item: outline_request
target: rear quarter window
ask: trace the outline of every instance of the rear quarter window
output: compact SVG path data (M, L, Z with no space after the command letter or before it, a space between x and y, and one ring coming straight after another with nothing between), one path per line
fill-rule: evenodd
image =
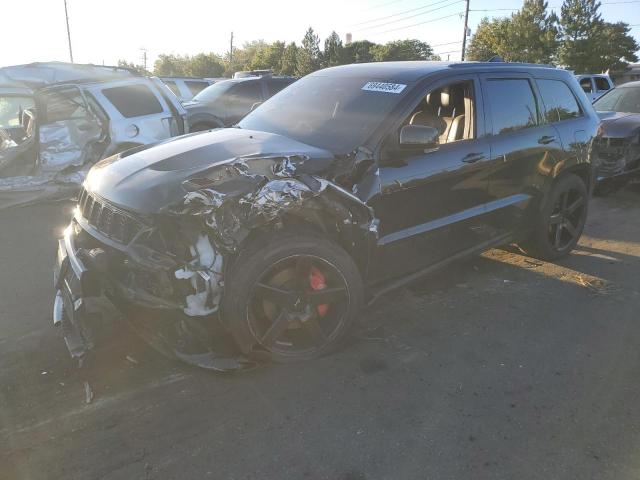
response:
M545 108L545 117L547 121L551 123L569 119L576 118L581 116L581 110L575 97L569 87L561 80L538 79L536 80Z
M536 126L538 123L537 106L530 82L526 79L489 79L487 83L487 95L490 108L494 134L501 134Z
M137 84L103 89L102 93L125 118L129 118L161 113L165 111L153 92L145 85Z
M181 95L178 87L175 82L176 81L170 81L166 80L164 81L163 81L176 96L179 97Z
M610 89L610 87L609 83L607 79L602 77L595 77L594 80L595 80L596 88L599 91L606 91Z
M207 87L210 85L206 82L202 81L185 81L185 83L192 95L195 96Z

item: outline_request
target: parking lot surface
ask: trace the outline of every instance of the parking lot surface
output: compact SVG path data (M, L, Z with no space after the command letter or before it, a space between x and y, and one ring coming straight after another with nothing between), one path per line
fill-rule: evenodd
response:
M640 383L637 378L640 364L640 191L627 190L593 200L584 236L573 254L554 265L532 259L512 250L493 250L426 278L383 299L362 314L362 321L354 336L339 352L315 361L294 365L267 365L247 373L223 375L186 366L161 356L118 323L105 333L110 339L81 370L75 367L51 321L53 256L55 243L70 216L71 202L10 209L0 212L0 479L342 479L623 479L640 478Z

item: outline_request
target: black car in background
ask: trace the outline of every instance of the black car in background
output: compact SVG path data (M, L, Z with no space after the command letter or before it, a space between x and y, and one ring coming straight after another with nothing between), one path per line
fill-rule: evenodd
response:
M395 62L341 66L311 73L257 108L232 128L191 135L101 161L89 173L73 219L58 247L54 319L62 324L72 355L81 356L86 351L85 330L89 323L83 306L85 297L105 294L132 322L145 321L144 331L181 359L217 370L239 368L242 364L219 352L221 330L230 334L244 358L279 361L305 360L326 353L344 338L362 306L373 301L382 294L460 258L515 241L533 255L552 261L572 251L582 233L594 177L590 154L600 121L574 78L566 71L525 64L493 63ZM245 81L228 83L229 89L250 84Z
M621 187L634 177L640 175L640 82L630 82L616 87L595 101L593 105L602 121L602 135L598 138L595 150L598 168L598 189L604 191Z
M256 106L271 97L296 80L292 77L280 77L267 74L262 76L251 76L220 81L209 86L193 97L191 101L183 104L187 111L189 124L192 132L200 131L234 125Z

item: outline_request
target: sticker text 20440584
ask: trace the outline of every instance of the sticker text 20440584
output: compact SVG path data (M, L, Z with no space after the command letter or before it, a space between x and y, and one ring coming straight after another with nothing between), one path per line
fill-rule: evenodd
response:
M362 90L379 92L392 93L398 94L402 92L406 86L405 84L390 83L380 82L367 82L362 88Z

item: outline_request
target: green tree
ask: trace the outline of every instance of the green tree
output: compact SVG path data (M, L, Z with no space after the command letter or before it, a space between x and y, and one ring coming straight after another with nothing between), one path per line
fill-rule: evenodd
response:
M603 71L607 70L618 71L623 71L629 63L638 61L638 55L635 53L640 49L640 45L630 33L630 28L628 24L622 22L612 23L605 22L601 31L601 42L598 57L602 64L594 66L593 71Z
M128 62L125 60L120 59L117 63L117 66L127 68L136 72L141 75L150 75L150 72L149 72L145 70L143 65L137 65L132 62Z
M225 69L221 59L218 55L211 53L200 53L188 59L188 66L186 71L189 76L200 77L218 77L222 75Z
M588 72L592 70L592 65L596 61L595 56L598 40L599 32L602 28L604 23L598 11L600 3L594 0L565 0L561 8L560 27L562 42L559 48L558 55L559 63L574 70L578 73Z
M509 17L490 19L486 18L482 19L468 46L466 57L470 60L487 60L495 55L500 55L505 61L539 63L551 63L555 55L558 35L557 16L553 13L548 13L548 4L543 0L525 0L521 9Z
M275 72L279 72L282 67L282 57L284 52L285 46L284 42L277 41L270 44L264 44L257 49L251 61L250 67L252 70L263 69L271 69Z
M167 54L160 54L154 64L154 74L160 76L187 76L188 61L188 57L184 57L179 55Z
M282 75L287 75L292 76L296 74L297 70L297 62L298 48L294 41L284 48L282 58L281 65L280 69L278 73Z
M549 13L547 1L542 0L525 0L522 8L511 17L508 27L508 44L510 48L510 60L514 61L534 63L551 63L554 58L558 44L558 19L554 12Z
M633 37L629 35L629 28L627 24L621 22L613 24L603 21L599 12L600 3L595 0L565 0L561 8L560 29L562 41L558 51L558 62L578 73L588 73L597 72L613 69L621 70L631 61L638 61L635 53L639 48L638 44Z
M375 43L365 40L356 41L349 44L344 47L345 63L365 63L374 61L373 50L376 45Z
M324 43L324 50L323 54L324 66L329 67L340 65L344 63L344 49L342 41L337 33L334 30Z
M296 74L299 76L304 76L320 68L321 66L321 53L319 47L320 41L319 37L315 34L314 30L310 27L307 31L302 41L302 46L298 49L297 56Z
M376 45L372 47L373 61L400 61L423 60L429 60L433 59L433 50L429 44L415 39L409 39L407 40L398 40L389 42L383 45Z
M508 44L508 37L507 32L509 25L509 19L503 18L490 19L485 17L480 22L467 47L466 56L467 60L485 61L496 55L507 56Z

